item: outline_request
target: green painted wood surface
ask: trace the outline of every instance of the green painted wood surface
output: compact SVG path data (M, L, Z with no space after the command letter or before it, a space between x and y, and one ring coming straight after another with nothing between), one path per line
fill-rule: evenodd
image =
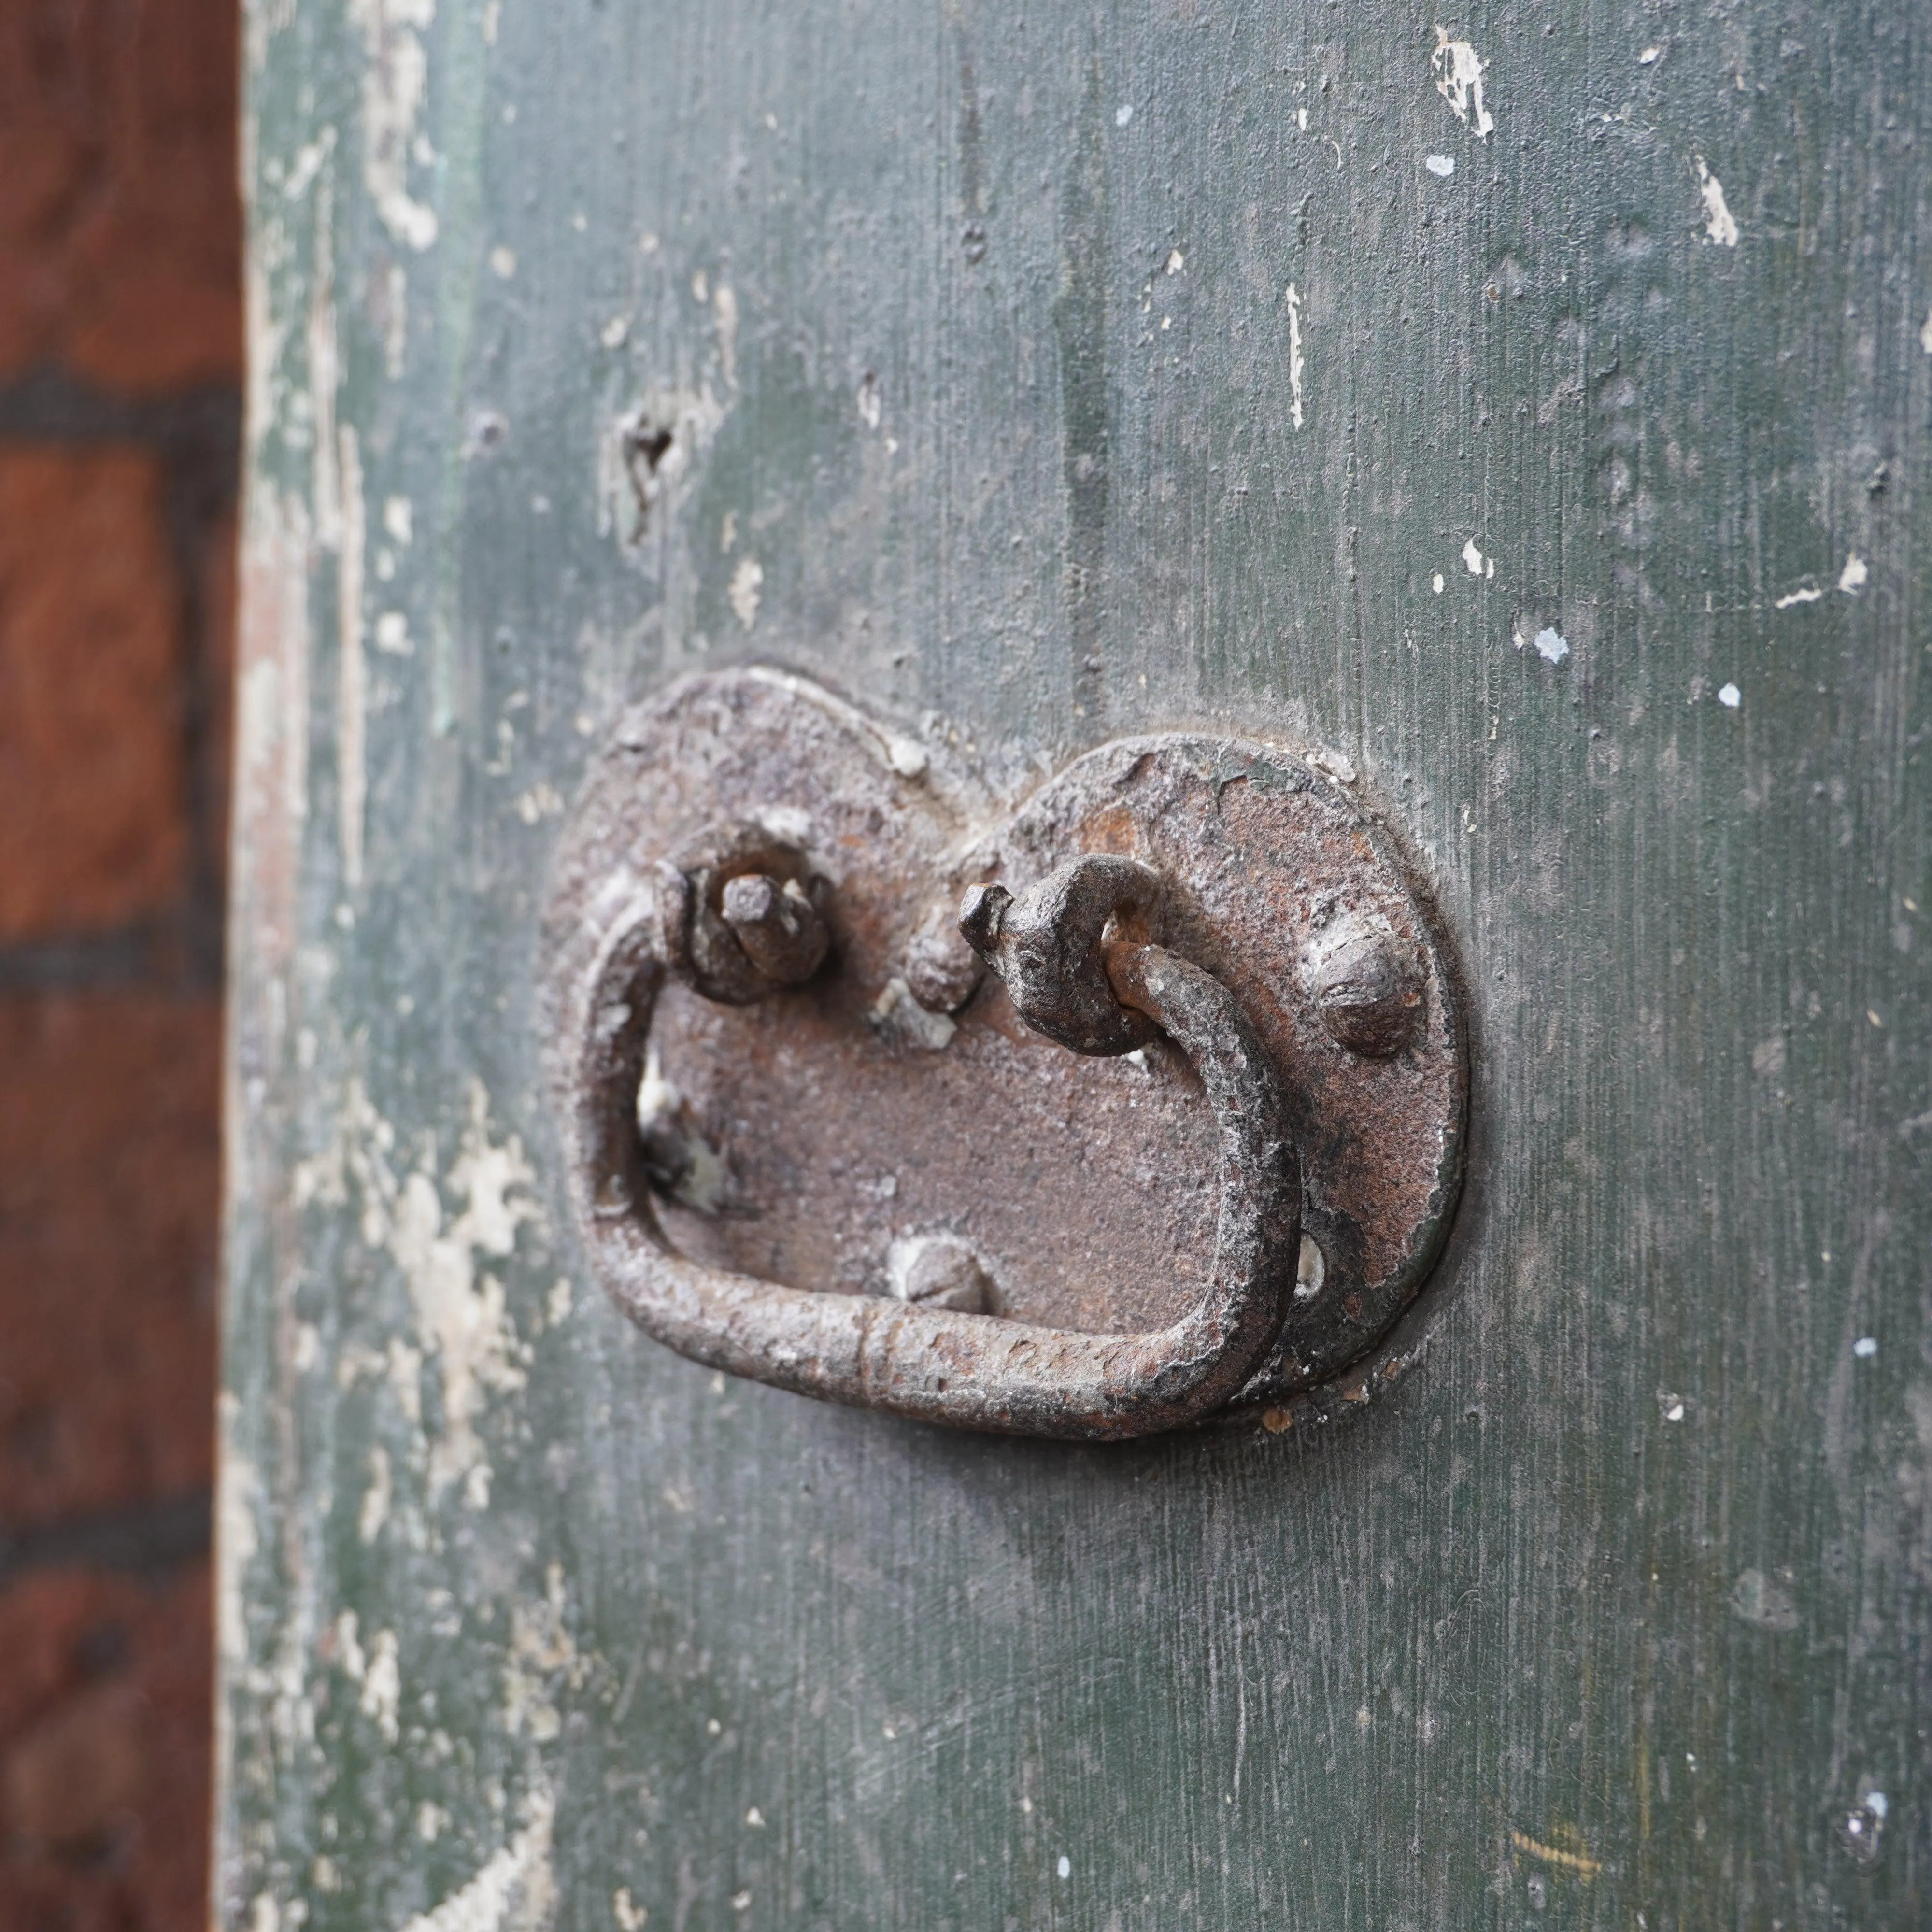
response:
M1916 2L1487 4L1444 24L1484 67L1460 118L1434 17L1377 1L1107 8L251 0L248 57L254 338L232 991L220 1913L250 1931L652 1928L1905 1928L1932 1911L1932 1098L1928 1098L1928 615L1932 601L1932 13ZM1183 724L1310 736L1352 759L1422 852L1468 968L1478 1042L1472 1179L1414 1370L1331 1428L1086 1451L956 1438L711 1379L628 1330L582 1274L538 1080L532 996L547 856L590 749L624 699L734 653L794 663L971 757L1006 788L1112 734ZM642 535L619 432L640 406L684 424ZM1884 1807L1875 1860L1852 1856L1845 1821Z

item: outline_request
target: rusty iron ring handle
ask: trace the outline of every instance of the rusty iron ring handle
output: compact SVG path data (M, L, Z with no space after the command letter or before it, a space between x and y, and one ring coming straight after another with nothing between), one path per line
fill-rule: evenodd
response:
M1234 1396L1278 1334L1292 1290L1298 1253L1301 1178L1276 1072L1228 990L1202 968L1158 946L1108 938L1108 920L1146 911L1157 896L1158 878L1131 860L1074 860L1016 901L996 887L974 889L961 921L1034 1024L1066 998L1082 1052L1129 1052L1158 1028L1187 1056L1200 1077L1220 1130L1221 1186L1212 1277L1196 1305L1165 1330L1089 1334L917 1303L794 1288L693 1262L675 1251L658 1222L635 1112L655 1008L668 971L665 920L644 881L616 919L583 985L571 1181L596 1270L623 1310L655 1339L705 1366L808 1395L976 1430L1074 1439L1124 1439L1174 1427L1204 1417ZM1046 966L1030 975L1025 948L1046 934Z

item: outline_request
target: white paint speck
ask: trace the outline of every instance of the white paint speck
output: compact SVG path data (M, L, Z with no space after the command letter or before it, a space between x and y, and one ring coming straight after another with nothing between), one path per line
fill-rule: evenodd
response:
M500 279L507 280L514 278L517 268L517 258L514 252L506 246L499 245L491 250L488 260L492 272Z
M1114 118L1117 128L1124 128L1129 125L1133 116L1134 110L1131 103L1124 103L1117 108Z
M1807 579L1791 592L1774 600L1774 608L1780 610L1820 601L1826 593L1814 579Z
M1486 139L1496 124L1484 104L1483 75L1486 68L1468 40L1451 40L1447 30L1438 24L1436 46L1431 56L1431 65L1436 75L1436 87L1460 122L1472 124L1479 136Z
M394 1744L399 1736L400 1677L397 1638L393 1630L377 1632L363 1681L360 1705L362 1712L374 1719L385 1742Z
M1932 310L1928 310L1927 318L1919 332L1919 339L1922 350L1929 356L1932 356Z
M1667 1394L1659 1398L1660 1412L1664 1420L1668 1423L1679 1423L1686 1418L1686 1405L1682 1396L1674 1394Z
M1868 568L1864 560L1855 551L1849 555L1838 580L1838 588L1842 592L1850 594L1856 594L1868 580Z
M1300 131L1306 131L1309 122L1308 111L1305 106L1297 109L1298 128ZM1928 331L1932 331L1932 318L1928 318Z
M1717 695L1719 704L1729 709L1738 709L1741 704L1742 695L1739 688L1734 682L1727 682L1719 688Z
M1888 1811L1888 1802L1886 1792L1875 1790L1867 1792L1864 1802L1867 1807L1881 1822L1886 1819Z
M766 1822L760 1808L754 1805L748 1809L746 1816L745 1822L747 1826L754 1828L763 1828Z
M416 122L427 98L428 62L420 33L433 23L436 0L350 0L349 14L363 29L362 100L364 182L381 220L393 236L414 250L426 250L436 241L439 225L434 208L412 199L408 191L410 165L433 166L436 157L417 136Z
M385 500L381 518L386 532L394 542L406 548L412 541L412 504L408 497L393 494Z
M1170 276L1180 273L1184 266L1184 255L1180 249L1174 248L1170 250L1165 263L1165 272Z
M1694 158L1705 209L1707 242L1729 248L1736 248L1740 237L1738 226L1728 207L1722 184L1708 168L1703 157L1700 154Z
M1291 417L1294 427L1299 430L1303 425L1304 417L1303 378L1304 372L1300 311L1300 299L1295 284L1289 284L1286 295L1288 322L1288 370L1291 396Z
M413 646L409 632L406 614L396 610L380 613L373 632L376 650L386 654L406 657L412 654Z
M1063 1880L1070 1878L1071 1871L1070 1860L1067 1856L1063 1855L1058 1858L1056 1868L1058 1876Z
M1534 640L1534 646L1540 656L1552 664L1560 663L1569 653L1570 647L1563 636L1552 627L1545 626L1538 632Z
M599 340L604 349L614 350L621 346L627 338L631 325L631 317L627 314L620 314L614 316L605 323L600 332Z
M1441 178L1447 179L1454 174L1456 164L1453 157L1437 154L1432 154L1426 157L1424 165L1428 172Z
M730 605L743 628L748 632L754 627L760 602L764 574L761 566L756 559L748 556L742 559L733 573L728 593Z
M873 371L867 370L862 377L856 393L856 407L862 422L868 430L877 430L882 417L882 394L878 377Z
M536 1932L550 1923L557 1900L551 1857L554 1804L548 1791L534 1792L524 1807L527 1821L509 1844L500 1848L469 1882L431 1911L412 1917L402 1932Z
M620 1932L640 1932L648 1922L647 1909L634 1904L629 1888L620 1888L614 1895L612 1901L613 1918Z
M1460 554L1466 568L1471 574L1479 577L1483 574L1484 562L1484 555L1472 537L1466 540Z
M1653 45L1646 47L1637 56L1638 64L1646 65L1654 64L1660 57L1660 47Z
M368 1461L370 1479L358 1510L358 1534L364 1545L373 1544L388 1520L392 1496L392 1464L386 1449L379 1444L371 1448Z
M1877 1354L1878 1345L1875 1337L1868 1336L1858 1338L1853 1344L1852 1352L1858 1359L1870 1359Z
M1443 593L1445 587L1445 579L1442 572L1433 574L1432 579L1432 589L1434 593L1439 596Z

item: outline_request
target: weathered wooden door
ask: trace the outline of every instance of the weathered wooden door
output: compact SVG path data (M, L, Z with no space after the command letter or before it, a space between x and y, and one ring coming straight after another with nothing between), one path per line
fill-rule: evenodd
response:
M253 326L231 1032L220 1916L249 1932L707 1928L1902 1928L1926 1922L1932 1876L1932 1129L1927 986L1932 465L1932 11L1915 2L1486 4L1444 20L1381 0L987 8L600 0L254 0L248 11ZM1460 973L1471 1066L1466 1178L1443 1258L1382 1354L1266 1418L1102 1447L952 1432L711 1374L646 1340L599 1292L573 1220L545 1067L543 914L574 801L626 710L700 667L753 662L818 680L1007 808L1090 746L1172 728L1316 748L1414 855ZM1183 1214L1204 1183L1168 1167L1148 1184L1148 1216Z

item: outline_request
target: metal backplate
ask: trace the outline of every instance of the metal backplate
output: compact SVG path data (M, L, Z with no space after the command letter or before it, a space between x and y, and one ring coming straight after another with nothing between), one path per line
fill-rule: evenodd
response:
M997 980L980 976L950 916L965 886L994 878L1018 891L1076 853L1104 850L1144 859L1168 882L1163 940L1223 980L1246 1011L1284 1076L1305 1173L1304 1277L1277 1346L1237 1406L1272 1403L1335 1378L1372 1346L1414 1295L1438 1250L1460 1180L1466 1065L1452 976L1431 918L1393 843L1340 780L1311 758L1236 739L1177 733L1114 742L1084 756L1016 808L993 798L968 774L800 679L756 669L702 675L628 716L593 773L564 846L550 926L557 1004L634 880L721 823L753 821L802 847L827 880L832 956L810 984L738 1007L669 988L656 1020L657 1094L673 1089L706 1183L659 1205L667 1233L692 1258L789 1286L853 1294L886 1292L894 1243L941 1233L969 1243L992 1284L992 1310L1012 1320L1095 1332L1165 1326L1198 1296L1214 1245L1216 1137L1197 1080L1162 1040L1125 1058L1079 1058L1020 1024ZM1414 1012L1405 1044L1380 1058L1351 1050L1330 1032L1315 990L1324 935L1346 926L1376 930L1406 964Z

